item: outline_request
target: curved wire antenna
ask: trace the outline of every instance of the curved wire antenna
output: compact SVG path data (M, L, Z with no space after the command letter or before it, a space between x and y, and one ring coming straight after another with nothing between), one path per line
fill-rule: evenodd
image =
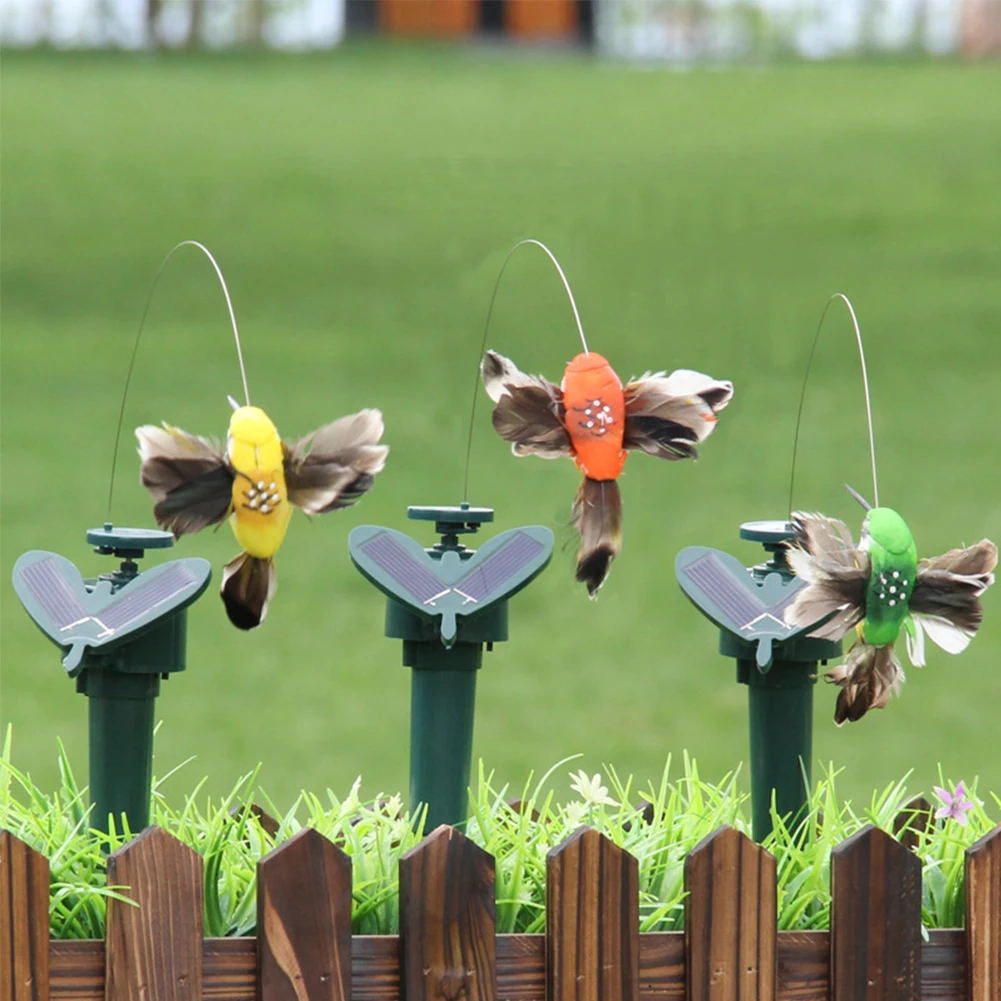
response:
M464 502L468 502L468 491L471 450L480 379L479 366L484 353L492 315L499 287L507 266L514 254L523 246L532 245L539 247L548 257L558 272L572 309L578 332L585 355L590 353L588 347L578 309L571 287L564 271L554 254L544 243L533 238L526 238L515 244L507 254L502 264L493 289L485 321L483 335L477 359L477 375L472 396L465 463L463 490L462 494Z
M845 303L849 312L854 329L859 355L864 392L868 429L873 491L874 506L879 507L876 463L870 394L866 362L861 332L855 311L848 297L842 293L835 293L828 299L821 316L813 342L804 377L800 398L794 439L789 491L789 510L791 516L793 507L793 496L799 435L809 375L825 319L832 304L839 299Z
M109 487L107 521L111 523L111 516L115 478L120 439L127 399L141 337L150 307L160 278L168 263L176 252L187 246L192 246L204 253L210 262L218 278L225 298L234 336L241 375L246 406L250 405L249 392L239 332L230 294L220 266L210 251L200 242L193 240L184 240L177 244L167 253L156 274L140 320L127 372L116 431Z

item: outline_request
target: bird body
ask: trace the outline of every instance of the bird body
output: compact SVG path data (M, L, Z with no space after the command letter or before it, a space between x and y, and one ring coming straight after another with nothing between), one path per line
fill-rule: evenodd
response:
M273 422L261 408L234 405L224 452L214 440L196 436L170 425L141 427L136 430L141 461L140 480L153 497L156 522L179 537L228 519L242 551L224 567L221 594L229 618L239 629L253 629L262 622L277 587L273 559L285 539L294 506L309 514L321 514L349 506L372 487L375 475L384 467L388 447L379 443L384 426L379 410L364 410L333 422L291 444L283 443Z
M628 454L623 447L625 423L625 399L621 381L607 360L597 353L582 353L573 358L566 368L561 386L565 415L565 423L573 449L575 464L585 476L596 481L616 480L623 470Z
M908 615L908 600L914 587L917 571L917 551L911 532L901 516L893 509L882 507L871 509L867 518L867 527L863 535L862 547L867 547L870 564L865 600L866 614L861 626L864 641L876 647L894 643Z
M227 453L230 463L236 474L233 480L231 525L237 540L246 552L257 558L266 559L275 555L284 539L292 512L284 476L284 452L277 428L261 408L246 406L236 410L230 418Z
M670 374L650 372L624 386L608 360L595 352L584 351L568 362L560 387L541 376L527 376L508 359L490 350L483 359L481 373L486 391L496 405L492 417L494 429L511 444L514 455L572 459L584 478L571 509L571 522L580 535L576 575L593 598L606 579L611 563L621 549L622 505L618 482L630 450L640 450L668 461L698 457L697 446L715 429L717 413L727 405L733 393L733 384L685 369Z

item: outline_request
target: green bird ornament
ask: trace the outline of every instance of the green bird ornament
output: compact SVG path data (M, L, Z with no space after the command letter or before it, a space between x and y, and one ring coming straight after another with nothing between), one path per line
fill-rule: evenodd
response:
M840 688L834 722L857 721L871 708L884 708L906 679L893 647L903 627L909 661L918 668L925 665L925 635L945 651L956 655L966 648L982 622L981 594L993 583L998 547L987 538L968 548L951 550L939 557L919 561L913 536L904 519L890 507L871 507L854 490L848 489L867 510L858 546L844 522L817 514L793 513L796 538L787 545L790 568L807 584L783 614L787 623L800 627L824 620L811 636L839 641L854 628L857 637L842 662L824 676Z

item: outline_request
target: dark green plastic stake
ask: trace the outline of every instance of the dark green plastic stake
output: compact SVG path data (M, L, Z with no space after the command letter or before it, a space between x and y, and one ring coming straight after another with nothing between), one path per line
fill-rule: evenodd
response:
M131 831L137 832L149 825L154 709L161 679L186 668L186 608L207 588L212 569L206 560L190 558L160 565L140 574L136 562L147 550L173 546L171 533L106 526L88 531L87 540L102 555L112 555L123 561L118 569L95 580L84 580L70 560L41 550L23 554L15 566L13 582L18 595L39 628L64 650L63 666L76 681L77 691L88 696L91 825L108 831L110 813L119 831L123 812Z
M358 570L387 596L385 631L387 637L403 640L403 665L412 668L410 760L410 803L415 811L421 803L427 806L426 831L443 824L455 825L465 821L470 772L477 672L482 664L483 648L508 639L508 599L538 575L550 561L553 543L552 531L541 526L513 529L489 540L477 551L466 548L458 538L493 520L493 509L463 505L456 507L409 507L410 519L434 522L441 541L429 550L402 533L376 526L362 526L352 531L349 542L350 555Z
M730 555L702 547L687 547L676 559L676 573L682 588L696 606L720 627L720 653L737 660L737 681L748 686L753 837L761 843L772 830L771 809L773 794L777 813L793 822L804 810L811 782L813 689L818 675L818 663L841 655L841 644L806 636L813 626L795 629L784 624L783 611L803 585L792 573L787 562L785 543L794 537L792 524L782 521L747 522L740 527L740 538L761 543L771 556L769 561L746 569Z

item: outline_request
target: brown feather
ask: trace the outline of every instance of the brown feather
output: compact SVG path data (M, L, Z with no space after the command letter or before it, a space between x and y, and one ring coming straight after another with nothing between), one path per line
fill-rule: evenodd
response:
M859 640L850 650L841 664L825 674L827 680L841 687L835 710L835 723L840 726L847 721L855 722L862 718L869 709L884 708L893 694L897 694L905 679L904 673L891 645L876 647Z
M231 508L234 473L218 444L210 439L195 436L165 424L162 428L147 425L136 429L141 460L140 481L154 499L154 515L159 526L173 532L175 537L196 532L225 519Z
M714 430L717 420L715 414L727 405L733 393L732 383L717 381L700 373L683 370L667 376L663 373L648 373L639 379L630 381L624 388L626 411L624 448L642 450L657 457L672 460L698 457L697 446Z
M229 619L238 629L249 630L259 626L266 616L269 602L278 589L273 559L258 559L243 551L223 568L221 594Z
M501 437L512 443L514 453L520 456L533 455L549 459L572 457L570 438L564 426L565 413L561 389L541 376L531 376L521 372L510 360L490 350L483 359L481 373L486 391L496 405L492 417L493 426Z
M571 513L572 526L580 533L581 540L577 555L576 579L585 583L590 597L594 598L607 577L611 563L618 554L621 547L622 507L620 492L616 481L598 481L585 477L574 501Z
M924 615L938 616L945 619L971 637L977 632L982 621L983 613L979 598L994 581L993 571L997 563L997 548L991 541L985 539L974 546L963 549L954 549L941 556L920 562L914 588L909 603L911 611Z
M784 613L786 623L802 627L830 618L808 635L818 638L839 640L865 616L865 594L870 568L868 554L854 547L850 532L844 523L818 515L797 513L792 516L796 534L794 542L789 544L788 558L793 570L807 583Z
M368 409L333 422L285 447L285 475L289 501L309 514L322 514L349 506L357 501L373 484L375 475L383 469L389 449L386 445L378 444L384 429L380 410Z
M569 435L562 422L563 412L562 402L541 386L511 387L500 400L493 411L492 422L495 429L500 436L513 444L513 450L518 456L535 455L545 458L566 458L572 455Z

